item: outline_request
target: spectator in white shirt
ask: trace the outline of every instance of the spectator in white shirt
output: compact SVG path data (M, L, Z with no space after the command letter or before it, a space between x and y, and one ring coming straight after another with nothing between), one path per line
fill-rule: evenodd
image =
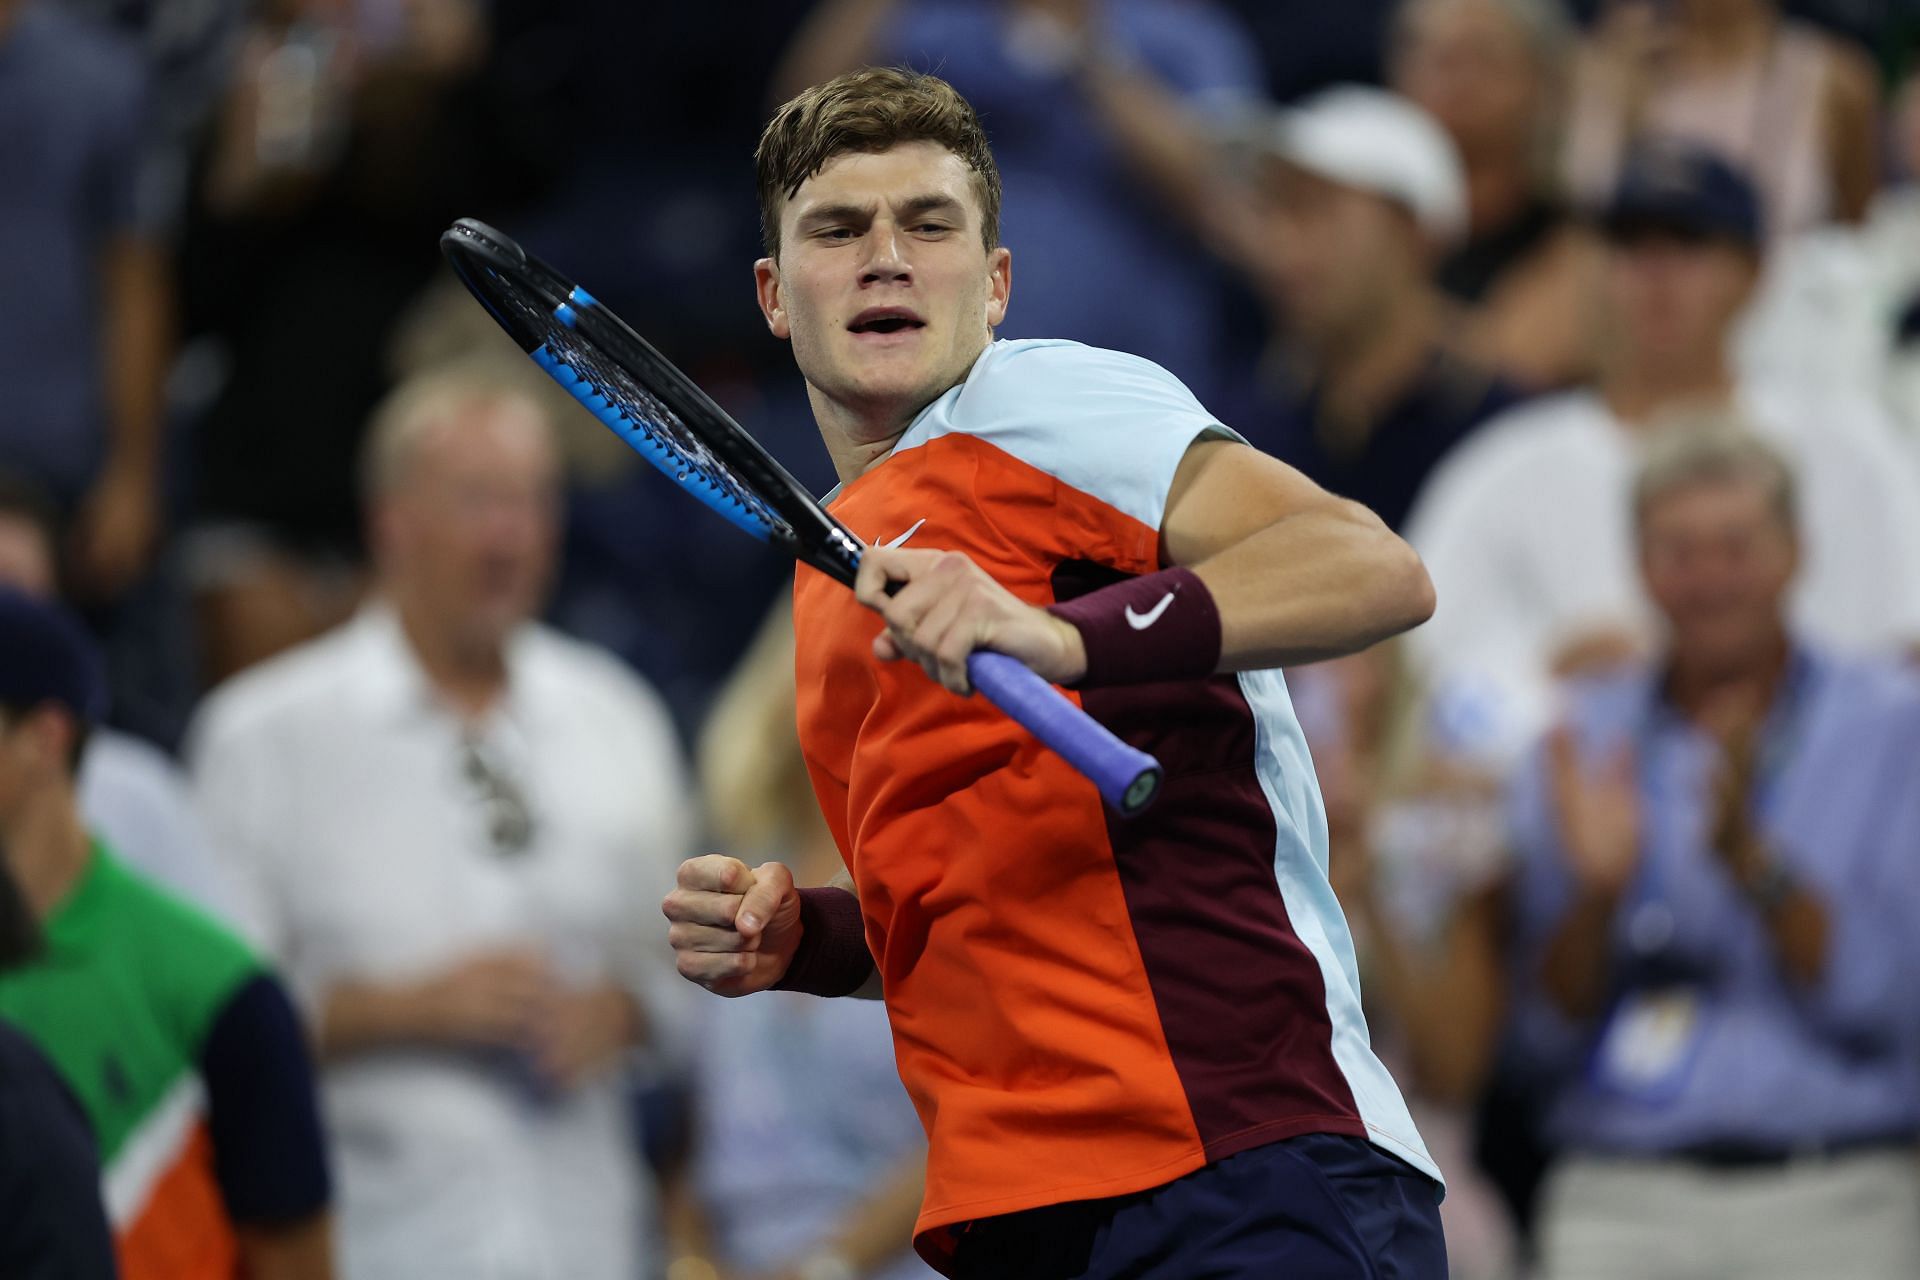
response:
M80 806L90 828L102 835L126 863L212 915L231 920L234 904L214 861L185 776L175 762L151 743L101 724L89 733L78 780ZM57 519L53 505L31 481L0 472L0 586L10 586L43 600L57 595Z
M1408 537L1425 559L1440 598L1433 620L1408 640L1432 699L1432 728L1440 750L1502 768L1552 718L1553 678L1643 652L1653 617L1635 576L1626 498L1635 462L1648 440L1683 417L1738 417L1783 449L1802 478L1807 514L1804 569L1791 603L1797 627L1807 636L1848 650L1904 648L1920 639L1920 479L1883 421L1839 400L1810 401L1768 384L1739 380L1728 360L1729 335L1755 285L1762 244L1757 198L1745 177L1708 153L1670 146L1641 150L1630 164L1606 217L1608 351L1596 386L1534 401L1487 425L1434 472L1409 518Z
M688 844L689 808L678 746L658 698L612 658L531 622L555 559L559 479L547 420L525 395L459 372L436 372L400 388L374 417L365 485L377 596L347 625L241 675L211 695L189 739L196 784L250 920L304 1002L319 1052L338 1177L343 1274L356 1280L634 1280L651 1258L653 1190L634 1149L621 1069L637 1048L663 1045L681 986L652 914Z

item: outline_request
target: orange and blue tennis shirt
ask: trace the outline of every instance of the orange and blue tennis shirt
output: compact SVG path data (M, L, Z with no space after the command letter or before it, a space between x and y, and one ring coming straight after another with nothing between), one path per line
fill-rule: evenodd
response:
M1168 776L1154 808L1131 822L1110 813L1091 784L981 697L955 698L911 663L877 663L869 646L883 624L843 587L803 566L795 584L799 734L815 791L857 887L868 941L884 984L899 1069L929 1136L928 1187L915 1235L922 1253L939 1265L963 1223L1033 1207L1150 1189L1239 1151L1308 1132L1360 1135L1440 1180L1395 1085L1369 1046L1350 935L1327 879L1327 827L1313 768L1281 674L1270 670L1071 693L1093 717L1161 760ZM917 416L890 454L832 498L830 509L867 542L963 551L1022 600L1041 606L1160 568L1160 529L1173 476L1190 445L1208 437L1235 439L1175 378L1147 360L1061 340L994 341L965 378Z

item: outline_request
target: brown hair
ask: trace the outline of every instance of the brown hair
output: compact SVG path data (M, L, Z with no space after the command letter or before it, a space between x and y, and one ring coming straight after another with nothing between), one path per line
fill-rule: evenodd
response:
M945 147L969 166L983 217L982 238L985 249L997 246L1001 182L986 135L972 106L948 83L934 76L893 67L871 67L853 71L804 91L778 109L760 137L755 156L763 238L768 254L777 259L780 248L779 206L832 159L848 152L881 152L903 143L930 141Z

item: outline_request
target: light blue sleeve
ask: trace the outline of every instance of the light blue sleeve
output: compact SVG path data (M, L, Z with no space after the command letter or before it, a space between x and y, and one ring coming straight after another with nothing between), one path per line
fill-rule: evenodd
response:
M961 389L946 421L929 424L928 431L956 430L975 435L1155 529L1161 526L1174 476L1189 447L1204 437L1244 441L1207 411L1179 380L1151 360L1062 340L1023 340L993 343Z

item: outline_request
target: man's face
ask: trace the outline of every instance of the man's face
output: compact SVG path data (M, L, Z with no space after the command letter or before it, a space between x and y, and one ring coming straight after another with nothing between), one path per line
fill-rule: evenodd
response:
M1776 635L1782 623L1785 596L1798 562L1795 539L1770 501L1764 485L1753 479L1730 478L1689 484L1656 497L1640 517L1640 562L1648 592L1668 624L1675 660L1710 669L1736 669Z
M755 264L759 300L772 333L792 341L795 359L814 394L861 417L888 421L890 429L963 379L1005 314L1010 288L1010 255L1005 248L983 249L981 215L971 171L958 156L935 143L918 141L875 153L847 153L834 158L782 206L780 258Z
M30 520L0 513L0 585L11 586L37 598L51 598L55 587L53 554L39 525Z
M57 707L48 705L27 709L0 709L0 835L18 821L35 798L67 777L67 759L77 731L72 715Z
M1418 0L1407 10L1392 61L1393 88L1431 112L1467 155L1508 154L1531 143L1545 91L1540 65L1519 25L1490 0Z
M1609 254L1607 297L1618 340L1627 356L1642 365L1703 367L1718 364L1733 326L1752 293L1758 267L1752 254L1731 240L1699 238L1648 230L1614 241Z
M1357 341L1383 311L1418 288L1423 269L1417 229L1407 213L1389 201L1371 193L1344 186L1283 162L1265 164L1258 193L1262 225L1254 268L1267 299L1280 307L1289 328L1310 344Z
M383 572L463 643L493 646L539 610L552 572L558 529L558 465L538 410L517 400L473 400L425 431L395 489L382 500L375 519Z

